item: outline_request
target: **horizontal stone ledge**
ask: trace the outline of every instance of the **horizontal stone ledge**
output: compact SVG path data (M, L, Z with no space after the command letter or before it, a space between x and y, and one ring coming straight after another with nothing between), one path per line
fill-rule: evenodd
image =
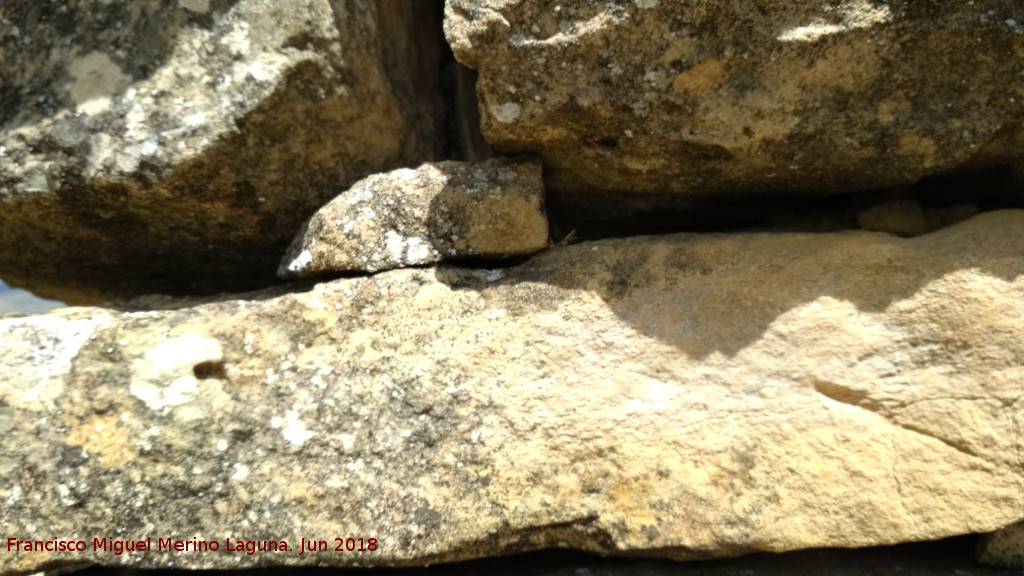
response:
M986 213L924 237L901 239L881 233L680 235L618 239L553 248L516 268L486 271L447 267L395 271L319 284L307 292L218 302L170 311L129 312L72 307L45 315L0 318L0 500L0 532L19 541L84 541L88 550L0 553L0 575L89 562L145 568L236 568L275 565L348 566L427 564L558 546L605 553L696 559L817 547L861 547L991 531L1024 520L1021 450L1024 333L1024 211ZM148 550L122 554L92 548L95 540L218 542L218 551ZM228 541L286 542L286 552L227 552ZM302 540L327 543L329 550L298 554ZM334 549L350 539L363 539L366 552Z

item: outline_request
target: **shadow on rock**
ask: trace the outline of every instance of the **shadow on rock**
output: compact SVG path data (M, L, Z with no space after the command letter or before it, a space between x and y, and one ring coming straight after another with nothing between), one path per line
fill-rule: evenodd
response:
M551 249L518 268L482 273L443 266L436 272L439 280L457 289L481 290L493 305L504 307L511 315L526 305L557 312L563 301L577 298L584 292L599 296L608 308L637 332L677 347L693 359L719 353L731 357L761 338L777 319L807 305L848 303L858 313L873 314L885 312L943 279L948 279L937 291L969 286L957 274L966 273L1012 282L1024 274L1024 211L1002 211L984 214L962 224L913 239L857 231L828 234L684 234L598 241ZM1014 318L1014 312L998 309L1012 302L964 292L941 301L942 310L926 310L903 317L897 309L888 322L935 320L932 331L947 338L938 345L960 348L971 347L971 339L999 329L999 318ZM974 329L956 311L973 297L974 312L992 316L974 319Z

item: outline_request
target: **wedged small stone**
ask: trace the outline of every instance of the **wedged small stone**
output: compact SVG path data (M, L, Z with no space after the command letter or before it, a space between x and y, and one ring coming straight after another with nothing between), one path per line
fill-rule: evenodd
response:
M428 564L560 546L596 552L692 559L825 547L863 547L994 531L1024 520L1024 472L1020 465L1024 424L1024 211L987 213L912 240L860 230L830 234L760 233L636 237L555 247L512 269L472 270L460 266L402 269L321 283L304 292L280 295L281 290L170 311L123 312L72 307L44 315L0 320L0 533L21 542L41 542L42 551L0 553L0 576L87 562L148 568L234 568L279 565L335 566ZM83 542L84 551L45 550L53 539ZM215 544L219 550L175 551L173 542ZM152 543L153 548L118 554L112 549L129 541ZM240 545L283 547L285 551L237 551ZM298 554L303 539L318 551Z
M4 0L0 13L0 251L0 277L13 286L78 304L154 292L186 294L255 289L275 283L278 260L299 226L318 207L365 175L436 159L441 108L438 70L437 5L393 0L186 0L162 2L59 2L32 0Z
M929 222L919 203L912 200L896 200L875 205L861 212L858 216L858 222L864 230L884 232L904 237L911 237L920 235L929 231Z
M547 247L548 232L540 164L504 159L492 159L480 163L442 162L425 164L416 169L402 169L367 177L320 209L307 223L295 239L283 259L278 272L282 278L304 278L344 272L373 272L415 265L431 264L450 259L510 257L535 253Z

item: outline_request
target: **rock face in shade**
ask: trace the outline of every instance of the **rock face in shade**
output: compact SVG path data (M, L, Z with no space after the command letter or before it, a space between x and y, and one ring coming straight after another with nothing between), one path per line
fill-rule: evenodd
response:
M308 292L211 303L172 311L122 313L84 307L0 321L0 466L3 533L22 540L87 540L90 551L0 554L0 572L7 574L84 561L149 567L212 568L276 565L424 564L554 546L690 559L815 547L859 547L990 531L1024 519L1024 477L1020 466L1024 367L1024 212L985 213L933 234L905 240L881 233L683 235L612 240L555 248L516 268L490 272L456 268L408 269L319 284ZM92 552L97 537L218 541L218 552ZM291 552L228 553L225 539L286 541ZM377 551L360 553L335 552L336 538L376 538ZM327 541L330 551L297 555L300 538Z
M866 230L886 232L904 237L911 237L920 235L929 231L929 223L924 211L918 202L907 200L899 200L875 205L861 212L858 216L858 221L861 227Z
M286 253L278 272L282 278L314 277L343 272L372 272L463 258L495 258L530 254L548 247L548 226L544 208L544 193L540 164L495 159L479 163L442 162L370 176L320 209L304 226Z
M196 292L253 288L274 282L277 262L301 223L324 202L368 174L432 159L438 146L435 126L440 109L437 82L437 39L425 32L439 16L433 3L392 0L183 0L176 2L73 2L10 0L0 7L0 196L0 275L10 284L73 302L151 291Z
M445 30L458 60L480 72L478 86L484 135L499 152L537 152L545 162L549 198L595 218L615 219L627 211L691 208L696 202L777 194L820 196L849 191L908 187L928 174L998 163L1021 164L1020 129L1024 106L1024 4L1000 0L934 4L908 2L882 3L865 1L717 2L546 0L447 0Z
M1024 568L1024 523L1019 523L983 537L978 549L979 560L984 563L998 566Z

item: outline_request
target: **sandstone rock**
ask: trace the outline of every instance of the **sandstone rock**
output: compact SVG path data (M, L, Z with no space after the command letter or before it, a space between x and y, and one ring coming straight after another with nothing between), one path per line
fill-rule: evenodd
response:
M908 240L878 233L685 235L610 240L555 248L512 270L408 269L320 284L303 293L216 302L172 311L117 312L83 307L0 321L0 531L21 541L63 539L85 542L86 552L11 552L0 555L0 574L89 561L138 567L233 568L248 566L424 564L554 546L689 559L816 547L860 547L991 531L1024 519L1024 484L1020 464L1024 367L1024 211L987 213L932 234ZM154 550L120 554L92 550L95 537L122 540L152 539ZM219 543L217 552L158 551L158 538ZM286 541L291 552L227 552L241 541ZM376 538L374 552L334 552L338 538ZM297 555L301 539L326 542L329 550Z
M879 231L906 237L918 236L929 231L929 222L919 203L912 200L899 200L879 204L865 210L859 214L858 221L863 229L871 231Z
M371 272L469 257L494 258L530 254L548 247L548 227L543 204L543 185L540 164L495 159L479 163L445 162L426 164L415 170L403 169L366 178L319 210L302 229L286 253L278 272L282 278L301 278L341 272L366 271Z
M979 210L977 206L972 204L957 204L944 208L930 208L925 212L928 223L929 230L934 230L960 222L969 218L977 214Z
M978 555L980 561L987 564L1006 567L1024 567L1024 523L1018 523L991 534L984 536L979 546Z
M439 114L437 41L428 31L439 16L433 2L408 3L397 0L194 0L174 2L110 2L9 0L0 7L0 205L0 275L11 284L70 301L94 301L112 294L213 291L259 287L274 282L277 262L301 223L319 206L366 174L432 159L438 146L435 127Z
M908 187L924 176L966 166L1022 162L1020 142L1024 83L1024 4L995 0L942 4L869 2L865 0L770 2L679 2L648 0L597 2L581 0L447 0L445 31L458 60L480 72L478 87L484 134L499 152L537 152L545 161L549 198L595 218L617 218L626 210L684 209L712 198L763 197L771 192L821 197L847 191Z

